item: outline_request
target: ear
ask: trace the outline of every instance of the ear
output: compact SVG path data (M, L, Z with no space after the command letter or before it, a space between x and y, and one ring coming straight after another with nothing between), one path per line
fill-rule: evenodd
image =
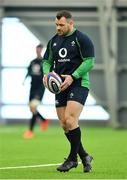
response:
M74 20L70 19L69 24L72 25L73 25L73 21Z
M65 20L67 21L67 23L71 25L73 24L73 20L70 18Z

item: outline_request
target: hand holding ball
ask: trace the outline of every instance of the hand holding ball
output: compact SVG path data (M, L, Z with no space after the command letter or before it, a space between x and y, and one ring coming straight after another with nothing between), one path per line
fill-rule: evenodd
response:
M45 76L43 81L46 88L51 92L55 94L59 94L61 92L61 88L62 80L60 76L56 73L55 72L51 72L47 74L46 77Z

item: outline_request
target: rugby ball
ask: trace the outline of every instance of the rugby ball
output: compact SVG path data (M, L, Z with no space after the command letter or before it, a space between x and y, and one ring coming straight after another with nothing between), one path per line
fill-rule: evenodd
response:
M61 78L58 74L54 72L50 72L47 76L47 87L49 91L55 94L59 94L61 91L61 87L60 87L62 83L62 79Z

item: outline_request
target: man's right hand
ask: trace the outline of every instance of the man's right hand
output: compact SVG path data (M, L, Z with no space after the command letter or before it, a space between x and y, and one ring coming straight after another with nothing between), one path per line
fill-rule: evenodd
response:
M43 77L43 83L46 88L47 88L47 75L46 73Z

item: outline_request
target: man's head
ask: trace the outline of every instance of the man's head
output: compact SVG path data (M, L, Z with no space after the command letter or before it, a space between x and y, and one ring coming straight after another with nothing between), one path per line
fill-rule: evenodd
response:
M43 50L43 46L44 45L40 44L36 46L36 51L38 59L39 58L41 58L42 48Z
M61 36L65 35L72 31L73 29L73 22L71 13L65 10L61 10L63 11L60 11L57 13L55 21L57 34Z

